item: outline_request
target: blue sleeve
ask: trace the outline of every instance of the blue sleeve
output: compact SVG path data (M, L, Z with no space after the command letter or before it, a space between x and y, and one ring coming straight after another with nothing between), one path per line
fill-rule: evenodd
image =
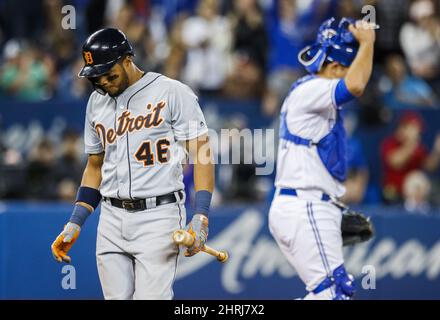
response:
M356 98L352 95L347 88L344 79L341 79L337 84L335 90L335 94L334 94L336 106L340 106Z

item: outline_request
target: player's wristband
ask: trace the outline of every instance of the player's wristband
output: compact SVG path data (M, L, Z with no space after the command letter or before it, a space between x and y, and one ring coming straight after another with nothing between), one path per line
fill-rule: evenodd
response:
M89 205L94 209L97 207L102 197L99 190L85 186L81 186L78 190L76 199L76 203L81 202L85 203ZM76 204L73 211L69 221L78 225L82 226L88 217L91 213L88 208L80 204Z
M81 227L84 223L88 217L91 213L88 208L78 204L76 204L72 213L71 218L70 216L69 222L74 223L80 226Z
M201 190L196 192L195 197L195 213L197 213L204 214L207 218L209 211L212 197L212 193L208 191L204 190Z
M98 206L100 201L102 197L99 191L99 190L92 188L84 186L80 186L78 190L77 196L75 202L81 202L85 203L89 205L94 209Z

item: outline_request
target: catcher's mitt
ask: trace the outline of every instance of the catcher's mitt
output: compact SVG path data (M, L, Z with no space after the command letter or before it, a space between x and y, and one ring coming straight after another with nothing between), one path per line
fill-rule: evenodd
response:
M361 213L349 209L343 213L341 225L342 236L343 240L343 246L352 245L370 240L374 234L374 230L372 222Z
M344 204L337 200L332 199L333 204L341 208L343 214L342 216L341 227L343 242L343 246L352 245L370 240L374 235L374 228L370 218L359 212L354 211Z

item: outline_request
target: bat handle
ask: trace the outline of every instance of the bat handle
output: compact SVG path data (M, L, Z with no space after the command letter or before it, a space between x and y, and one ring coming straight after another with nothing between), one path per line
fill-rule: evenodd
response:
M194 242L194 238L191 234L184 230L176 230L173 234L173 239L174 243L188 247L192 246ZM228 253L224 250L219 251L212 248L206 245L203 245L205 246L201 249L202 251L214 256L218 259L217 260L223 263L227 261L229 257Z
M228 253L224 250L218 251L210 247L205 245L201 250L207 253L216 257L218 261L223 263L227 261L229 257Z

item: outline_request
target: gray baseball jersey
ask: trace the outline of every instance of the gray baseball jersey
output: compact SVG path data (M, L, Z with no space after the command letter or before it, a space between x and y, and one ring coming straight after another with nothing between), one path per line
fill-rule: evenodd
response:
M96 92L92 93L88 102L86 115L84 141L86 154L97 154L105 151L100 190L103 196L124 199L141 199L169 193L183 188L182 160L186 157L183 141L193 139L203 134L207 133L208 129L196 96L189 87L177 81L157 73L148 72L141 79L129 87L120 95L113 98L107 95L103 96Z

